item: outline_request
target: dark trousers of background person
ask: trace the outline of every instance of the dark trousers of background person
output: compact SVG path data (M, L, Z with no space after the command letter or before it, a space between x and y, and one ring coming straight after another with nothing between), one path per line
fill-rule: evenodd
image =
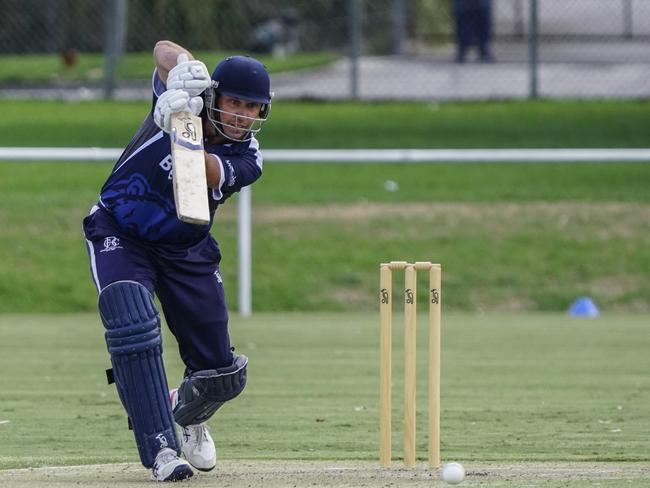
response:
M456 60L459 62L464 62L469 48L477 45L479 53L479 59L483 61L490 61L492 58L489 45L491 36L491 2L484 0L455 0L454 5L454 13L457 48L457 55Z

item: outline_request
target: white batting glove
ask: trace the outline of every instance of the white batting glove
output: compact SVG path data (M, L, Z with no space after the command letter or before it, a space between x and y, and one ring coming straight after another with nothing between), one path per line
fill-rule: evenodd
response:
M203 108L203 102L202 98L198 96L192 97L184 90L176 89L172 89L164 92L158 99L154 108L153 119L157 126L167 133L171 133L171 114L179 112L190 112L195 115L199 115Z
M167 79L167 89L183 89L187 91L191 97L199 96L205 89L211 86L212 80L205 64L198 60L189 60L187 54L181 52L177 59L177 65L169 71Z

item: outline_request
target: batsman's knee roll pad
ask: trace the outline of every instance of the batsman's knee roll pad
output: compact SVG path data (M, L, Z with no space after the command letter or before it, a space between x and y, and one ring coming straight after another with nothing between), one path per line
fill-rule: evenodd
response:
M120 281L111 284L102 290L99 297L99 308L102 321L106 330L105 337L113 368L113 373L120 398L129 416L136 440L141 460L144 466L151 467L159 450L165 447L170 447L178 452L178 447L173 418L169 402L167 381L162 360L162 342L159 316L151 294L142 284L130 281Z
M246 369L249 359L243 355L235 357L231 366L218 369L196 371L185 377L178 390L178 403L174 410L174 416L177 423L182 426L194 425L207 421L223 404L239 395L246 386L247 376Z

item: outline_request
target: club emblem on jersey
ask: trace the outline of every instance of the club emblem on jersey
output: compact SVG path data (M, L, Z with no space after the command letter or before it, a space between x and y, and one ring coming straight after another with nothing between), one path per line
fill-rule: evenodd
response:
M109 236L104 239L104 248L99 252L107 252L112 251L116 249L122 248L122 246L120 246L120 239L114 236Z
M162 193L164 188L157 189L152 187L145 177L137 172L127 178L119 180L114 183L110 193L106 193L102 198L109 201L118 221L138 235L145 236L151 240L155 240L162 234L163 230L157 218L154 222L147 220L149 216L165 214L175 216L175 209L173 205L173 198Z

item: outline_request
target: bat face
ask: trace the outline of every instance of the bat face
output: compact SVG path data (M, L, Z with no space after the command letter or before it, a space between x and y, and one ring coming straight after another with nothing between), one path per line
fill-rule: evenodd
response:
M184 222L201 225L208 225L210 220L203 146L202 141L202 130L201 119L188 112L180 112L172 115L171 150L172 155L174 196L178 218Z

